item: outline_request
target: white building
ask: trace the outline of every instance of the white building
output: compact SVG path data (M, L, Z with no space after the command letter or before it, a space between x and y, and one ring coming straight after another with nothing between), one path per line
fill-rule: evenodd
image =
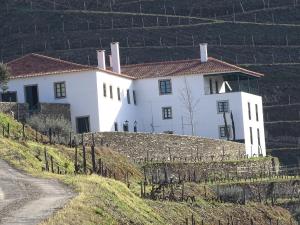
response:
M38 108L39 103L70 103L71 109L72 127L78 132L119 131L169 133L200 136L219 139L220 138L245 142L247 155L266 154L262 102L262 98L256 94L258 90L258 79L263 75L208 57L206 44L200 45L200 59L130 65L121 68L119 54L119 43L111 43L112 56L110 60L111 68L106 68L104 51L98 51L98 67L90 67L35 54L31 54L9 62L7 66L11 67L12 76L8 84L8 92L1 94L2 101L8 100L23 103L27 102L32 110Z

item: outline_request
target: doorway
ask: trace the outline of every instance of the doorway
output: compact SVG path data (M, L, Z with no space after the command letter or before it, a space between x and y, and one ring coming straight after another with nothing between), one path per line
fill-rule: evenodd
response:
M25 100L28 105L30 111L31 110L37 110L38 108L39 99L38 96L38 86L36 85L32 85L28 86L25 86Z

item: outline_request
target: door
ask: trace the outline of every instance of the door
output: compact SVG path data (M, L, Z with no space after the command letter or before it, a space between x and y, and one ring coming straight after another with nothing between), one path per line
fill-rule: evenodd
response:
M37 110L38 108L39 99L38 96L38 86L36 85L32 85L30 86L25 86L25 100L29 107L29 110Z
M82 133L86 133L90 132L90 121L89 116L84 116L86 117L77 117L76 120L77 133L82 134Z

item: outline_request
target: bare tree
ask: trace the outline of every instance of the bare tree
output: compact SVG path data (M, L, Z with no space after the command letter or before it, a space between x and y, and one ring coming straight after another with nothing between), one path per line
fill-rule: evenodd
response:
M192 96L192 92L187 80L185 76L184 79L184 87L181 91L180 96L184 107L188 113L188 118L191 128L191 132L193 136L195 133L195 131L194 116L197 109L197 107L200 101L199 99L195 99L193 95Z
M9 69L5 64L1 63L0 64L0 88L4 91L6 91L8 89L7 85L10 75L10 71Z
M235 125L234 119L232 111L231 112L231 120L232 126L233 138L234 142L236 140L236 136Z
M228 125L226 117L226 114L224 110L223 115L225 130L225 134L228 141L230 140L230 134Z

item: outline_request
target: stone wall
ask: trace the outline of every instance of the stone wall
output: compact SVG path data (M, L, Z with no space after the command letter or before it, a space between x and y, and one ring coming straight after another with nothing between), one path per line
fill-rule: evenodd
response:
M203 161L211 161L235 159L235 160L245 156L245 148L244 144L233 142L198 137L174 135L170 134L159 134L139 133L117 132L102 132L104 133L86 134L84 136L84 141L88 144L92 145L92 135L94 135L95 145L98 146L106 146L125 155L135 161L168 161L166 160L178 161L182 160L189 161L195 161L195 159ZM78 137L79 141L83 137Z
M0 102L0 112L8 114L13 114L15 118L19 120L23 120L34 114L41 114L47 116L52 116L56 117L61 116L68 120L71 120L70 105L68 104L60 104L44 103L40 103L39 108L39 110L35 111L29 111L28 106L26 103L18 103Z
M155 183L159 183L166 182L166 177L168 183L172 177L172 181L184 181L203 182L211 180L233 179L241 179L259 177L267 177L271 174L277 174L279 170L279 163L278 159L271 157L263 157L261 158L245 159L237 161L226 161L196 162L192 163L182 162L176 162L154 163L148 162L143 165L144 170L147 180L151 180Z

